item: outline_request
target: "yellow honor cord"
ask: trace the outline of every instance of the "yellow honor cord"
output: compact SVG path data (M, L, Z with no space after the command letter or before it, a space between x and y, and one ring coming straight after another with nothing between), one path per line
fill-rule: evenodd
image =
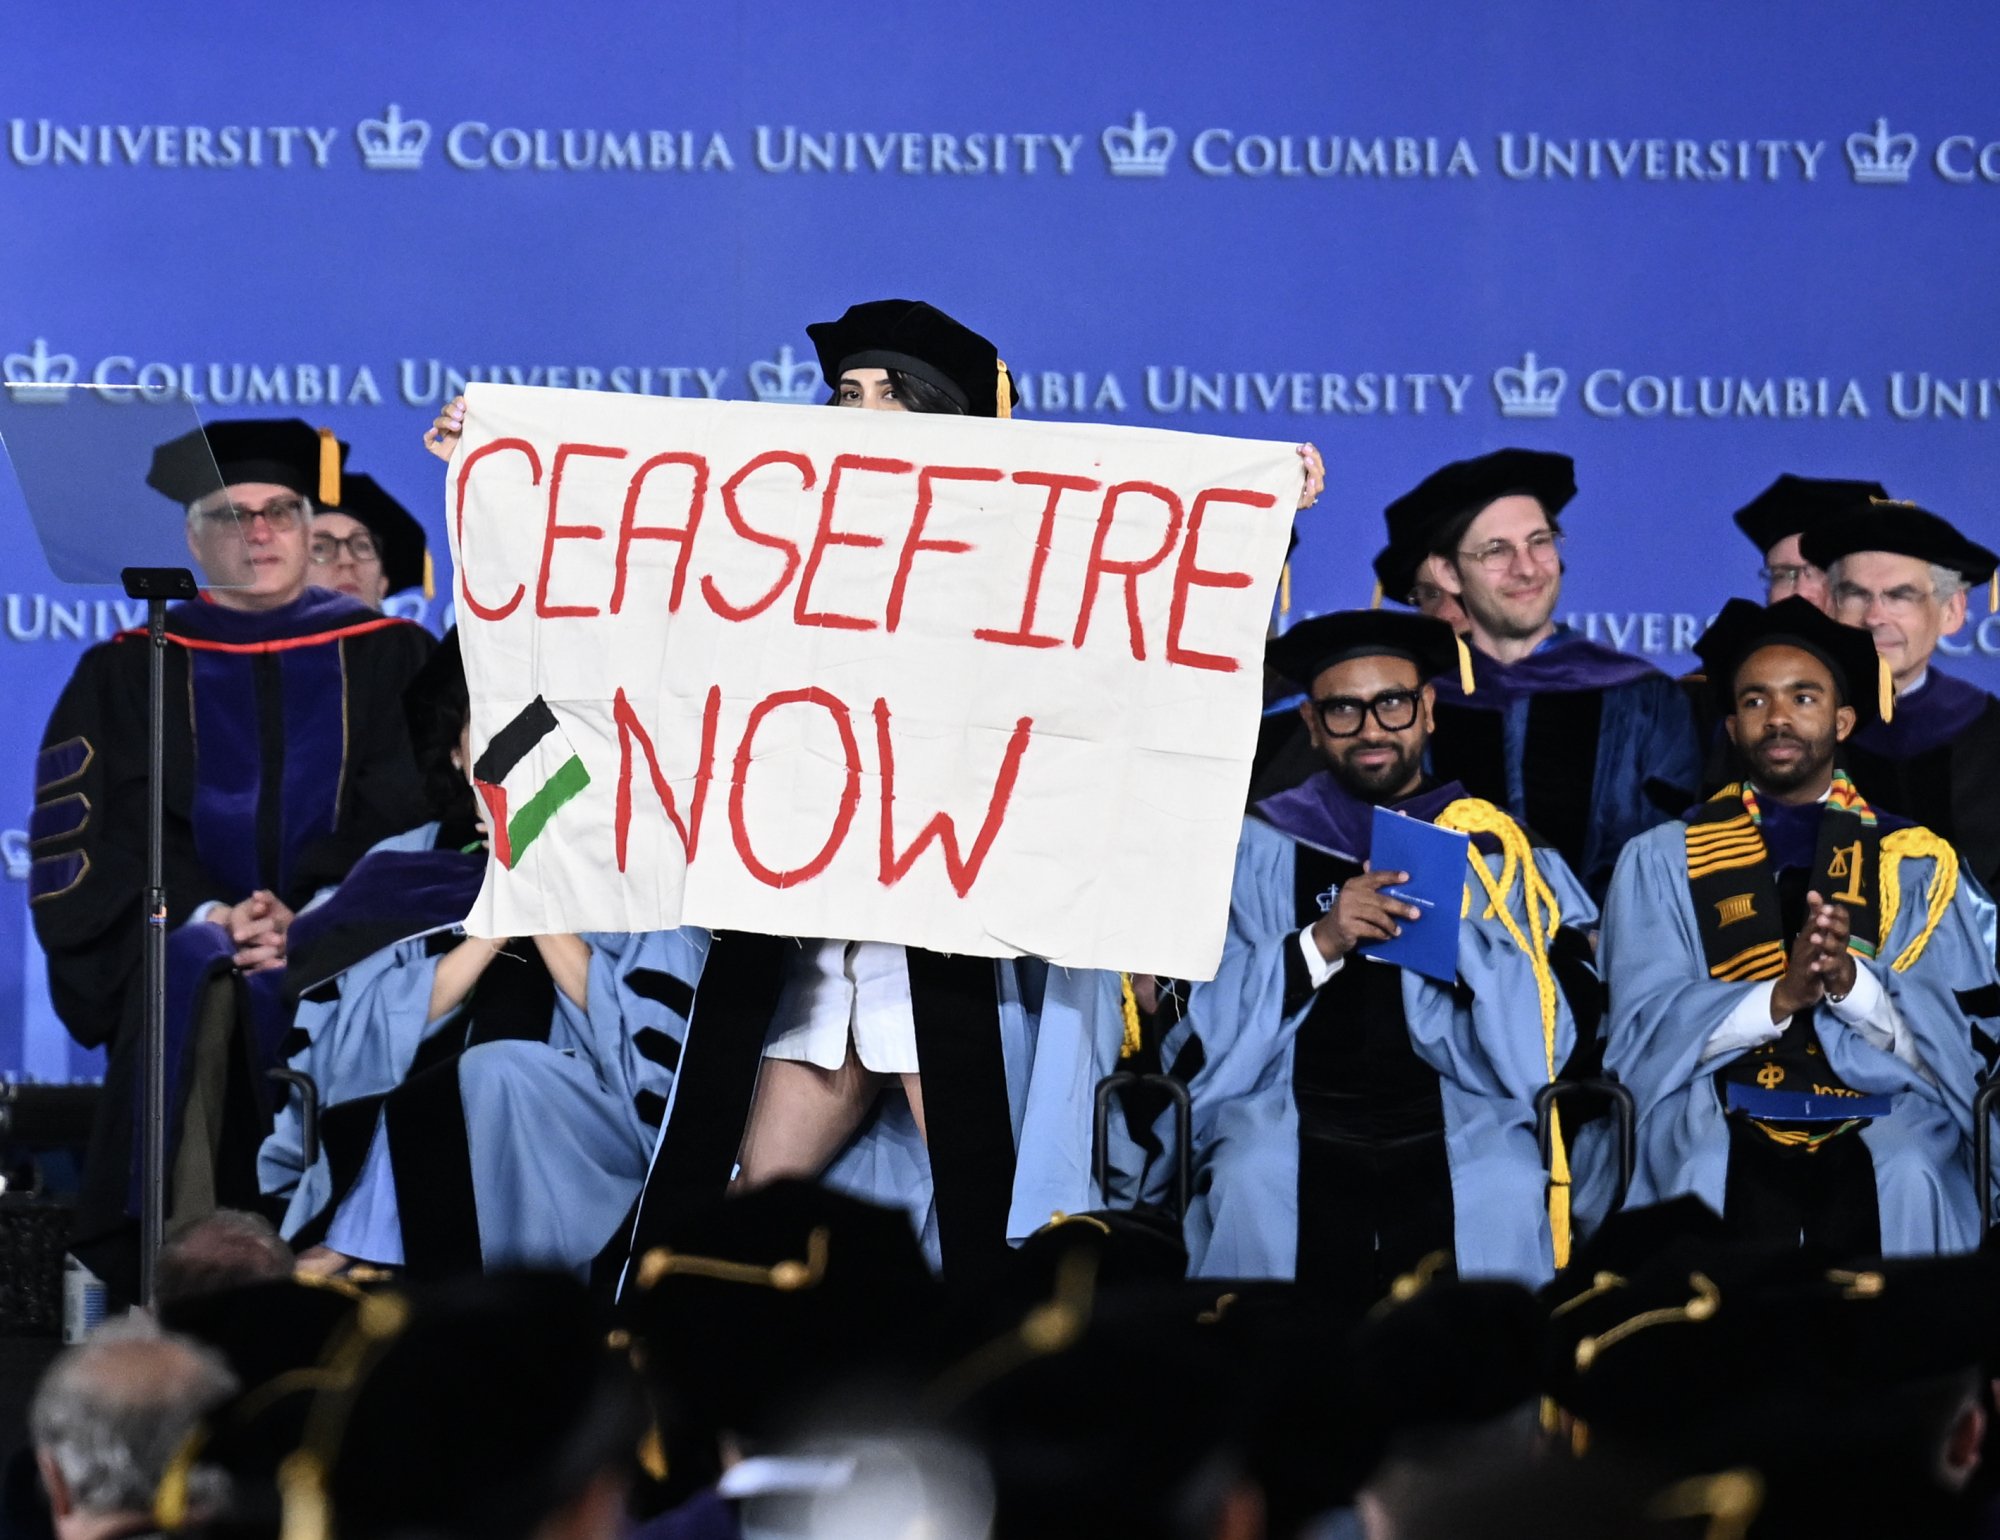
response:
M996 360L997 375L996 382L996 417L1000 419L1010 419L1012 414L1012 394L1010 377L1008 367L1004 360Z
M1463 693L1469 695L1475 692L1475 684L1471 654L1463 635L1454 634L1457 654L1460 686Z
M1528 959L1535 979L1543 1032L1546 1070L1551 1082L1557 1078L1556 1041L1558 1003L1555 979L1547 957L1550 942L1562 922L1558 900L1535 864L1527 837L1506 813L1482 799L1466 798L1453 802L1435 819L1438 826L1469 834L1488 834L1501 844L1502 871L1497 879L1476 847L1468 849L1468 862L1489 898L1486 918L1497 918ZM1571 1246L1570 1169L1559 1117L1551 1108L1549 1213L1554 1264L1559 1268L1568 1264ZM1507 899L1519 875L1526 934L1508 908Z
M1122 972L1119 976L1121 997L1123 1032L1119 1056L1121 1060L1136 1056L1142 1045L1142 1027L1132 974Z
M318 502L325 508L337 508L341 501L341 471L339 445L334 430L330 427L320 427L319 433L318 486Z
M1881 719L1885 724L1893 720L1895 697L1894 679L1887 660L1878 655L1878 708Z
M1902 904L1901 861L1914 857L1930 858L1935 866L1926 895L1926 922L1916 937L1893 959L1892 971L1907 972L1923 953L1954 898L1958 888L1959 862L1955 848L1931 831L1919 826L1896 830L1882 837L1879 903L1879 942L1885 950Z

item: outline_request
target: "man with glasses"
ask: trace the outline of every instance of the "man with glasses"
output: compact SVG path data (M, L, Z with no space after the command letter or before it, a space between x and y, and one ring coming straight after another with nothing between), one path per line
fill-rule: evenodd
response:
M199 978L282 967L292 915L320 887L335 881L377 840L421 821L423 801L400 704L402 690L435 645L422 629L310 584L315 499L334 501L342 445L299 420L221 421L156 449L147 483L182 511L192 562L207 585L201 600L171 607L167 617L164 858L170 947L170 1042L191 1044ZM134 631L86 651L50 718L38 759L29 897L57 1011L79 1043L109 1046L107 1078L74 1244L108 1282L129 1282L133 1256L126 1206L141 1010L140 969L148 778L148 642ZM169 1065L180 1095L169 1119L213 1153L242 1119L224 1115L230 1053L199 1054L187 1046ZM254 1207L254 1136L227 1158L186 1168L183 1213L219 1201Z
M321 506L314 515L310 545L312 584L352 597L380 612L388 596L420 587L426 600L435 593L425 535L417 520L373 478L364 474L342 474L338 506Z
M1803 557L1800 544L1803 532L1830 515L1870 498L1884 498L1888 495L1881 484L1872 481L1807 477L1784 473L1732 516L1735 525L1760 552L1763 564L1758 573L1765 586L1766 604L1796 595L1824 609L1830 604L1825 569Z
M1216 978L1190 986L1184 1016L1162 1039L1161 1058L1189 1074L1197 1193L1186 1224L1193 1271L1216 1276L1297 1278L1336 1291L1364 1307L1431 1252L1447 1252L1461 1273L1545 1280L1556 1264L1557 1244L1531 1102L1584 1039L1551 971L1587 965L1588 945L1573 929L1594 924L1594 907L1556 854L1534 849L1505 813L1425 774L1435 691L1426 681L1454 666L1458 644L1442 621L1391 611L1352 611L1306 620L1269 644L1269 664L1308 694L1300 710L1321 769L1296 787L1258 802L1244 826L1235 872L1228 939ZM1408 874L1368 867L1378 807L1474 833L1467 910L1425 913L1392 893ZM1459 932L1456 988L1366 957L1366 949L1412 925L1449 925ZM1485 882L1508 878L1496 908Z
M2000 885L2000 699L1933 666L1939 641L1966 625L1969 591L1994 579L1996 554L1969 539L1943 518L1909 503L1873 499L1815 526L1802 539L1802 555L1829 573L1832 614L1841 621L1868 629L1894 687L1893 713L1858 730L1844 749L1844 763L1872 802L1907 817L1920 819L1953 845L1990 894Z
M1445 466L1384 510L1392 547L1425 553L1423 567L1463 610L1470 653L1469 681L1449 675L1437 680L1436 732L1430 747L1433 772L1500 806L1556 847L1593 896L1601 895L1625 841L1683 809L1699 790L1700 765L1693 711L1676 683L1642 659L1599 644L1554 621L1564 573L1557 516L1576 493L1573 463L1566 455L1520 449L1505 449Z

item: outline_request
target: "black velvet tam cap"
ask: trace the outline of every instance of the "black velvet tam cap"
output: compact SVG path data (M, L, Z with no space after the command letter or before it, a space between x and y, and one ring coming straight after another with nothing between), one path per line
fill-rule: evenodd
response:
M1969 539L1945 518L1909 502L1873 500L1840 513L1804 533L1801 544L1806 559L1824 568L1851 554L1875 551L1906 556L1953 570L1973 587L1991 580L2000 561L1993 551Z
M1888 495L1881 484L1873 481L1805 477L1785 472L1731 517L1737 526L1762 554L1789 536L1801 534L1830 516Z
M338 505L341 470L349 448L326 430L315 429L301 419L238 419L212 423L157 447L146 479L148 486L184 506L216 491L218 472L222 486L262 482L282 486L327 506Z
M1467 527L1488 505L1508 495L1529 495L1538 500L1552 521L1571 500L1577 491L1573 459L1558 453L1508 448L1479 457L1453 462L1432 473L1413 489L1388 505L1384 512L1390 547L1417 553L1443 554L1453 549Z
M1308 690L1319 673L1338 663L1360 656L1389 656L1407 659L1415 665L1421 680L1456 671L1458 664L1458 641L1448 624L1419 614L1380 610L1349 610L1304 620L1267 644L1266 662L1278 675Z
M1835 621L1807 599L1793 595L1767 607L1742 598L1730 600L1695 644L1718 711L1734 715L1737 674L1744 662L1760 648L1779 645L1799 648L1827 664L1843 703L1857 711L1857 726L1876 720L1882 715L1879 684L1881 664L1870 632Z
M891 299L852 305L838 320L811 324L806 329L817 351L823 377L835 388L845 370L861 368L894 369L916 377L944 392L968 415L990 417L1009 415L1017 397L994 344L936 308L921 301ZM999 390L1005 377L1007 397L1003 411Z

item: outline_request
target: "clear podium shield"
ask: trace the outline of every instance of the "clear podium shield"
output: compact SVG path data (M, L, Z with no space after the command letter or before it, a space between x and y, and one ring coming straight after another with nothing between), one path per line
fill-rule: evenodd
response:
M179 394L162 398L134 387L44 385L0 382L0 441L19 481L26 506L53 576L66 584L119 586L126 568L187 569L204 588L241 586L243 568L228 564L229 547L243 538L235 515L222 495L222 481L204 440L197 437L178 457L185 489L199 494L187 503L173 500L146 484L156 448L202 431L194 404ZM191 550L190 527L200 533Z

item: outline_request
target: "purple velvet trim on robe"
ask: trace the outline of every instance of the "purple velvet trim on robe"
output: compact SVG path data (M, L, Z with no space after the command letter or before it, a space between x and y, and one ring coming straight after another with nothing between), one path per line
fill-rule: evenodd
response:
M1564 627L1529 656L1512 664L1502 664L1473 647L1470 652L1476 690L1467 696L1455 675L1442 675L1433 681L1439 702L1487 710L1501 711L1517 700L1541 694L1603 690L1660 675L1660 671L1641 658L1605 646Z
M1896 700L1893 718L1888 723L1872 722L1857 731L1852 741L1858 747L1891 760L1907 759L1947 744L1964 732L1986 711L1993 698L1988 692L1932 668L1919 689Z
M1301 784L1257 803L1252 809L1253 815L1292 839L1352 862L1366 862L1372 845L1374 806L1348 792L1330 770L1316 773ZM1467 795L1457 782L1421 791L1400 802L1388 804L1393 810L1431 822L1451 803Z

